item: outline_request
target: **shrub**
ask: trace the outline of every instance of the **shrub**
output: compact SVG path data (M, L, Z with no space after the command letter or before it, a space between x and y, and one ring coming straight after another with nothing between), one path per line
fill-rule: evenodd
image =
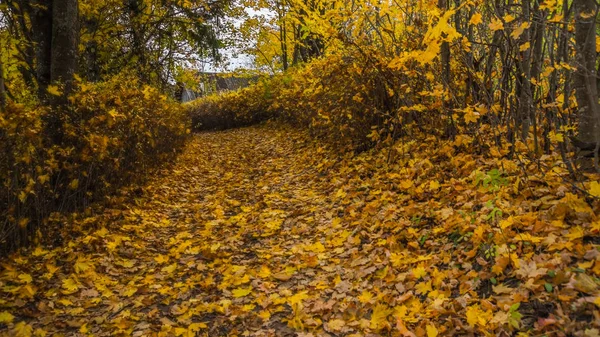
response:
M22 105L10 104L0 118L0 178L3 183L0 189L0 253L5 253L25 243L38 228L43 232L46 219L54 212L72 211L90 204L113 192L118 188L143 177L148 170L173 157L184 142L187 129L186 116L180 105L173 103L155 89L140 84L135 80L120 76L106 82L97 84L81 84L78 91L70 99L71 105L67 108L57 112L45 107L29 108ZM46 121L53 118L60 120L60 141L50 138Z
M273 85L273 80L263 80L248 87L235 91L229 91L208 96L191 102L186 105L192 121L192 125L195 130L221 130L230 128L250 125L272 117L269 110L270 99L269 94L269 87Z
M274 76L242 90L203 97L187 105L195 130L214 129L223 129L251 124L275 117L283 119L293 124L309 128L315 136L326 138L340 144L366 148L376 143L377 139L371 137L374 129L380 130L382 126L390 123L390 112L394 107L384 80L377 69L370 67L363 69L356 69L354 59L344 59L340 56L332 55L292 69L286 73Z

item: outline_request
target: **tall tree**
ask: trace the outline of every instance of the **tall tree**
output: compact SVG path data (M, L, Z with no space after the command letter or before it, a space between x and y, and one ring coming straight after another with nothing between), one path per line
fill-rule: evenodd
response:
M31 21L31 37L35 50L35 75L38 87L38 97L42 103L62 104L66 102L66 98L72 89L72 82L77 66L79 29L78 24L78 0L35 0L28 4L25 10ZM61 83L64 87L60 95L51 98L48 94L48 85Z

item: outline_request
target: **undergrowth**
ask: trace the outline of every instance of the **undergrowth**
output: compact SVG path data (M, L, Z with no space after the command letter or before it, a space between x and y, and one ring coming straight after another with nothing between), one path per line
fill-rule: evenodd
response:
M52 214L80 209L114 192L120 187L143 178L148 170L173 157L184 142L188 126L184 112L179 105L169 100L155 89L141 84L135 79L119 76L105 82L96 84L80 83L78 91L70 99L71 105L58 111L45 107L10 104L0 118L0 179L2 183L0 190L0 253L5 253L26 243L36 232L38 238L56 230L60 224L49 225ZM50 137L47 120L58 117L62 137L58 140Z

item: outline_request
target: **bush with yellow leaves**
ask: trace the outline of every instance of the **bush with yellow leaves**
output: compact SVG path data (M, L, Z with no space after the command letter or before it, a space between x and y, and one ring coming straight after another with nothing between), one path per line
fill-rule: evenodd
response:
M77 92L71 96L69 106L59 111L44 107L28 107L11 103L0 117L0 171L0 253L5 253L26 243L38 228L44 233L45 222L52 213L79 209L112 193L118 188L144 177L148 170L173 157L185 141L188 125L185 113L179 104L170 101L153 88L141 85L138 81L121 75L106 82L95 84L81 83ZM59 120L58 141L48 130L49 120Z
M191 102L186 105L192 121L192 125L195 130L220 130L230 128L250 125L272 117L269 107L271 97L270 92L275 80L263 80L248 87L235 91L230 91L214 94Z
M366 149L387 138L396 138L407 132L406 126L420 123L420 128L429 125L439 128L440 120L438 113L430 114L402 110L401 106L416 105L436 108L434 100L428 100L407 90L400 96L401 89L412 83L405 76L373 62L369 62L364 54L333 54L290 69L285 73L275 75L243 90L204 97L188 104L188 109L196 129L223 129L251 124L273 117L284 119L292 124L308 128L314 136L325 139L342 146L349 146L356 149ZM420 84L416 83L413 87L418 88Z

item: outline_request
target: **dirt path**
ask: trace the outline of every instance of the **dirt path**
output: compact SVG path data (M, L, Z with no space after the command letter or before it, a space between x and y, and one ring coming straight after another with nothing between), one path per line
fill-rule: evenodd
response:
M407 159L405 164L386 167L387 154L367 154L348 159L339 158L292 129L270 125L196 135L174 166L149 181L147 185L113 200L113 207L94 217L77 217L70 225L82 234L53 249L38 247L3 262L0 277L0 334L24 336L34 335L103 336L121 335L150 336L379 336L449 335L479 334L485 331L543 331L559 325L586 328L598 313L589 294L598 291L592 280L586 289L577 288L581 272L561 276L564 282L543 286L583 259L583 253L596 260L594 244L566 231L568 239L579 240L580 257L570 260L554 246L568 240L560 237L542 238L552 226L550 217L515 239L497 234L485 208L490 191L473 190L458 156L431 164L432 154ZM523 220L516 216L503 233L533 217L525 214ZM556 302L559 286L564 304ZM444 172L454 173L444 184ZM589 232L589 223L581 225Z

